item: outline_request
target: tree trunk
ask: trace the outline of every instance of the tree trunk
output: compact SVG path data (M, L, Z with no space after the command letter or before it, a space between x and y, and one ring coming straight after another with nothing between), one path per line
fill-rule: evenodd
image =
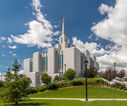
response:
M17 105L18 103L16 100L15 104Z

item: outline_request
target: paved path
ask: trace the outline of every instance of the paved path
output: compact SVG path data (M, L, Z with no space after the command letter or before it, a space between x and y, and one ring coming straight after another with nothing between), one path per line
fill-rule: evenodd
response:
M85 101L85 99L79 98L29 98L32 99L37 99L50 100L76 100ZM92 101L101 100L114 100L123 101L127 101L127 99L88 99L88 101Z

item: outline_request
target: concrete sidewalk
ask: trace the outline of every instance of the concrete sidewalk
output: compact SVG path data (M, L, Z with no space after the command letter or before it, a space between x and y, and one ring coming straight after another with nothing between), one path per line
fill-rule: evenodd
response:
M74 100L85 101L85 99L81 98L29 98L32 99L36 99L49 100ZM94 101L98 100L101 101L99 100L103 101L107 100L108 101L112 100L123 101L127 101L127 99L88 99L88 101Z

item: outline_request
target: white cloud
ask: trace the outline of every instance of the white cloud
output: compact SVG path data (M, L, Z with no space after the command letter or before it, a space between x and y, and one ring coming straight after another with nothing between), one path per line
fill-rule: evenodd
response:
M84 43L80 40L76 40L78 39L75 37L73 37L73 45L77 47L80 50L85 53L86 50L89 50L92 56L93 55L97 56L97 61L98 61L100 66L100 70L104 70L108 67L113 67L113 63L116 62L117 64L117 69L127 69L127 53L126 55L127 51L126 46L114 45L116 46L113 46L109 45L105 48L108 49L110 50L105 50L104 48L100 48L102 47L98 44L93 42L91 43L87 43L89 42Z
M106 50L108 47L109 51L109 52L99 57L98 56L98 60L103 68L104 67L112 66L114 61L115 63L116 61L118 69L119 68L123 68L127 69L127 13L126 15L127 7L127 0L116 0L116 2L114 6L109 6L105 4L100 4L102 5L98 8L100 12L101 15L106 14L106 18L103 20L102 20L96 24L95 23L91 29L94 33L95 35L104 39L112 41L115 45L116 46L112 46L111 44L106 45L105 48Z
M16 54L14 53L11 55L16 56Z
M0 37L0 42L5 41L7 39L4 37Z
M12 49L16 49L18 47L15 45L13 46L8 46L8 48Z
M9 54L12 54L12 51L9 51Z
M127 13L126 15L127 7L127 0L116 0L116 3L114 7L112 6L108 6L105 4L101 4L101 6L99 8L100 13L103 14L107 14L106 18L103 20L94 25L91 29L97 36L102 38L108 40L112 41L118 44L122 44L123 46L123 44L127 45Z
M109 51L107 51L102 48L100 48L100 45L94 42L88 43L89 42L84 43L80 40L77 40L76 36L75 38L74 36L72 40L74 41L72 42L74 46L75 46L80 50L85 53L86 50L89 50L91 54L91 55L95 55L98 56L103 55L108 52Z
M11 38L8 37L7 39L7 43L12 43L13 42Z
M0 39L2 40L6 40L6 38L5 37L1 37Z
M33 0L32 3L32 5L35 10L35 11L34 15L36 16L36 20L34 20L30 22L27 23L28 27L29 27L28 31L24 34L19 35L17 36L11 35L11 39L12 38L14 42L22 44L25 44L29 46L33 46L37 45L39 49L41 46L42 48L47 47L51 47L52 45L53 38L51 38L59 33L59 31L55 32L53 31L53 27L49 21L45 18L40 9L41 9L42 5L40 4L40 0Z
M2 54L3 58L5 55L6 54Z
M3 45L2 47L5 48L7 46Z

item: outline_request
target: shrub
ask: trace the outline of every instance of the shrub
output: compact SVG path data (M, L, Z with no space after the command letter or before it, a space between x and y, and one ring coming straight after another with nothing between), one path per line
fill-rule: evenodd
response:
M47 86L40 86L42 87L38 87L38 92L42 92L46 90L47 90Z
M4 82L2 81L0 81L0 87L3 87L4 86Z
M126 77L125 76L125 72L126 71L122 70L116 75L120 78Z
M51 79L50 75L49 77L47 73L43 73L41 76L42 83L46 84L48 87L49 83L51 83Z
M89 67L91 68L87 69L87 77L89 78L93 78L97 75L97 71L96 68L92 67Z
M19 104L17 103L23 99L21 98L25 98L27 95L27 94L26 90L29 85L29 83L25 83L28 81L24 80L18 80L20 81L6 82L5 84L1 89L1 91L0 96L2 101L5 102L11 103L9 102L15 102L15 104Z
M48 89L53 90L58 88L58 85L54 83L50 84L49 83Z
M29 94L33 94L38 92L38 90L33 88L34 89L26 89L26 93Z
M66 87L70 87L71 86L70 82L60 82L62 83L57 83L57 85L59 88Z
M84 85L83 81L81 79L77 79L72 81L71 80L71 85L74 86Z
M108 81L112 81L117 75L117 72L116 71L111 69L107 69L104 73L102 73L101 77L108 80Z
M73 80L75 76L76 73L75 72L73 69L69 69L64 73L64 77L69 80Z

